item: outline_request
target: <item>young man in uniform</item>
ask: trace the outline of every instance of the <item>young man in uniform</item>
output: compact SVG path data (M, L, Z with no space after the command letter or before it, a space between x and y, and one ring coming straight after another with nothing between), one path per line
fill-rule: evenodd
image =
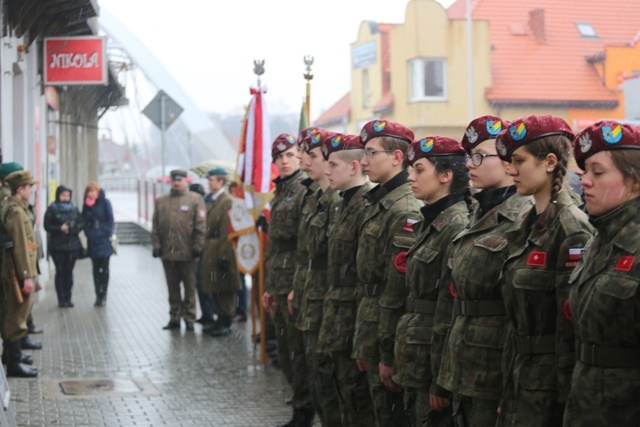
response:
M203 330L211 336L226 336L230 334L231 322L236 310L236 293L240 288L240 282L235 249L228 237L230 220L229 213L232 207L232 198L225 190L227 179L227 172L222 168L211 169L208 173L209 187L212 194L211 203L208 207L206 219L206 241L202 258L202 271L201 284L203 293L213 294L214 303L218 313L218 320L209 328Z
M360 298L358 294L358 279L356 265L356 255L358 240L358 230L364 219L367 208L364 196L373 186L367 179L360 164L364 151L358 135L343 135L341 140L324 140L322 149L324 157L329 160L325 172L331 189L339 191L340 200L334 213L335 218L328 234L327 282L329 287L325 297L323 316L318 339L318 350L330 357L335 382L339 393L343 418L342 423L343 427L368 427L374 424L373 407L368 388L366 373L360 372L355 360L351 357L357 309Z
M356 259L359 279L364 295L358 309L353 354L361 370L367 370L377 426L405 426L402 388L392 380L394 351L393 347L397 322L403 312L407 290L405 282L406 255L414 240L412 225L418 221L421 202L415 199L407 178L405 154L414 136L411 130L400 124L382 120L374 120L366 123L361 132L361 141L365 146L365 154L360 163L371 181L379 184L366 194L369 207L360 229Z
M11 189L12 197L2 206L1 218L9 237L13 243L13 247L4 253L2 268L3 311L3 346L7 355L7 375L19 377L37 377L37 369L24 363L21 351L21 340L26 336L28 329L26 322L31 309L37 276L40 272L38 264L38 247L28 209L31 196L33 192L33 185L37 183L32 177L30 172L22 170L12 173L4 179Z
M300 217L301 198L306 188L301 183L307 177L300 169L300 158L296 138L289 134L280 134L272 143L272 158L280 176L275 180L276 186L274 197L271 202L271 219L269 226L266 255L267 270L263 305L265 310L272 313L276 331L277 347L280 365L293 391L292 404L294 411L292 420L286 425L311 426L314 412L307 382L307 375L304 355L295 343L301 342L292 323L294 319L288 309L288 297L293 288L297 251L297 238L296 233ZM293 350L290 346L290 341L294 346Z
M314 405L323 426L340 426L342 417L328 354L317 352L318 333L322 320L324 298L328 288L327 275L327 236L339 197L336 190L330 189L327 177L324 173L327 163L322 154L322 141L342 137L329 131L319 130L305 139L303 144L305 164L309 176L317 185L317 190L303 201L302 216L299 227L298 244L298 253L306 255L299 267L302 278L301 295L297 299L300 303L299 315L295 325L304 335L304 348L309 375L308 380Z
M152 223L152 229L151 236L153 249L152 253L153 257L161 257L169 291L170 317L169 323L162 329L172 330L180 328L180 318L184 318L187 331L193 331L196 318L195 295L195 278L197 264L196 260L201 256L204 243L205 231L205 211L203 199L197 194L188 190L187 174L185 170L178 169L170 171L171 181L171 192L156 199ZM182 299L180 285L182 281L184 288L184 299Z

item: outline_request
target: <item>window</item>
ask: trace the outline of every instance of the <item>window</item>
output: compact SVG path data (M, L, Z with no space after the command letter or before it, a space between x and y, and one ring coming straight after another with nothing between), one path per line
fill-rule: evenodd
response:
M446 90L446 63L444 59L424 58L419 58L411 60L409 68L410 96L410 101L437 100L445 100L447 95Z
M370 106L370 91L369 78L369 74L367 69L362 70L362 100L363 98L362 107L365 108L369 108Z
M581 36L585 38L596 38L598 37L593 27L590 23L582 22L576 22L576 26Z

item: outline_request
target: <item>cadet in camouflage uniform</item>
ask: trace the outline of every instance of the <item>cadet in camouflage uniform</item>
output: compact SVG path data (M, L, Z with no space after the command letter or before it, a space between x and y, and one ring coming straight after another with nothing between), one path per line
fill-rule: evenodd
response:
M156 199L152 222L151 237L154 257L161 257L168 288L170 311L170 319L168 323L163 329L171 330L180 328L180 318L184 318L186 330L193 331L196 319L195 294L197 259L201 256L205 237L205 207L202 197L195 193L188 190L187 175L186 171L178 169L170 172L172 182L170 193ZM180 282L183 282L184 299L181 294Z
M303 147L306 154L305 159L309 177L318 183L318 189L309 199L299 228L305 228L303 241L299 243L299 250L307 254L305 281L302 291L300 313L295 326L304 333L304 343L306 359L309 370L309 386L316 410L323 426L340 426L342 417L332 373L332 367L327 352L319 353L317 349L318 333L322 322L324 298L328 289L327 270L327 257L328 233L335 215L335 208L340 198L337 191L329 188L328 180L324 172L327 164L321 149L323 141L343 137L332 132L319 130L304 140Z
M12 197L2 206L1 219L13 245L3 257L2 269L3 311L4 316L2 333L4 350L7 354L7 376L26 377L35 377L38 373L37 369L24 363L21 351L21 340L26 336L28 329L26 322L32 306L36 278L40 273L38 263L37 245L30 215L28 209L29 200L33 192L33 185L37 183L32 177L29 171L21 170L12 173L5 178L11 189ZM14 285L14 278L20 287L18 291ZM19 297L23 299L22 303L17 302Z
M403 312L407 291L405 282L406 254L414 242L413 224L418 220L421 203L414 198L406 176L405 153L413 139L413 132L401 124L380 120L373 120L364 125L360 138L365 147L365 155L360 162L371 181L380 184L367 193L368 209L360 230L356 259L359 279L364 295L358 309L353 349L353 355L361 369L366 369L376 417L376 425L385 427L405 425L405 414L403 409L402 388L392 380L394 360L393 350L397 321Z
M447 265L453 238L467 226L471 199L465 151L459 142L451 138L435 136L421 139L412 143L407 152L407 159L413 169L408 178L416 199L424 201L426 205L421 208L422 220L413 226L417 239L407 254L406 281L409 292L405 307L406 312L399 320L396 333L395 350L394 381L404 387L404 401L409 426L450 426L452 422L450 407L440 411L434 411L429 405L430 388L435 385L434 377L438 374L443 341L450 324L454 301L447 288L452 274ZM437 306L439 317L435 317Z
M328 237L328 264L327 279L329 288L326 294L321 325L318 340L318 350L330 356L335 383L339 393L342 416L342 426L347 427L368 427L374 424L373 407L369 392L366 373L359 370L355 359L351 357L358 304L360 300L362 291L358 285L356 258L359 228L364 220L367 208L364 197L373 187L364 174L360 162L364 154L363 146L358 135L344 135L340 141L324 140L323 145L323 154L328 161L328 166L325 172L331 188L340 192L340 199Z
M572 156L571 140L574 136L568 124L562 119L548 115L524 117L513 122L497 136L496 143L498 154L502 160L510 162L506 172L514 178L519 196L534 196L534 207L524 212L522 225L508 236L512 251L502 270L502 290L509 326L509 336L503 356L504 389L500 406L501 410L497 426L561 426L563 413L575 359L573 325L564 314L563 308L568 302L568 281L581 251L593 232L585 213L580 210L564 186L568 163ZM518 134L510 129L523 129L524 137L518 139Z
M597 233L588 243L570 279L570 316L575 324L577 358L564 416L564 426L571 427L602 426L637 426L640 419L640 296L639 290L640 282L640 127L603 120L591 126L577 136L574 143L574 152L578 166L584 170L581 181L585 194L586 208Z
M266 255L267 270L263 305L267 311L271 311L276 331L277 348L281 367L293 390L292 403L294 414L288 425L310 426L314 416L314 412L308 385L308 376L300 334L292 324L294 313L288 310L288 296L292 292L297 261L297 238L296 233L300 219L300 213L302 198L307 188L301 183L307 176L299 170L299 156L296 138L289 134L280 134L272 143L272 157L280 176L275 180L276 186L274 197L271 202L271 220L269 226Z
M500 117L486 116L474 120L470 123L462 140L462 145L471 157L467 162L472 186L482 190L473 196L479 202L470 219L470 226L453 240L453 255L449 262L452 272L452 281L449 285L454 301L454 312L451 325L445 342L437 385L453 393L452 407L454 420L457 426L494 426L497 418L497 411L502 390L501 359L507 333L507 322L499 279L502 265L508 254L507 232L515 226L522 211L531 207L530 198L517 195L512 178L505 174L506 163L497 158L494 139L503 126ZM430 395L430 403L433 409L441 409L449 405L449 397L441 388Z

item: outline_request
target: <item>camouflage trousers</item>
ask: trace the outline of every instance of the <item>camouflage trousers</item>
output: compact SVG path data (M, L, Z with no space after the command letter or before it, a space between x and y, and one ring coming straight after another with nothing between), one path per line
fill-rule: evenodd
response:
M277 349L280 366L288 381L292 388L293 393L291 406L295 409L311 407L312 405L308 381L308 373L304 348L303 336L302 332L293 326L293 321L294 317L289 314L287 308L287 294L276 295L276 305L272 311L273 320L276 332Z
M334 375L343 413L343 427L368 427L374 424L373 406L369 392L366 373L358 370L356 362L351 356L351 350L346 351L337 351L331 353L331 359Z
M407 425L411 427L453 427L452 410L450 406L441 411L436 411L431 408L429 404L429 387L405 387L404 394L404 404L407 420Z
M558 403L557 394L556 390L526 390L520 387L517 399L512 397L502 398L501 411L496 424L497 427L516 426L528 426L535 427L539 426L552 427L561 427L563 418L564 409L564 405Z
M379 373L378 364L367 363L367 377L370 393L373 403L374 415L377 427L402 427L407 426L402 392L392 392L386 388L379 378Z
M494 427L498 417L497 411L499 403L496 401L486 400L464 396L454 393L452 401L453 418L455 427Z
M342 425L342 414L340 408L340 404L334 379L331 361L328 354L317 352L318 331L303 331L306 359L308 367L309 378L309 386L313 403L322 426L329 427Z

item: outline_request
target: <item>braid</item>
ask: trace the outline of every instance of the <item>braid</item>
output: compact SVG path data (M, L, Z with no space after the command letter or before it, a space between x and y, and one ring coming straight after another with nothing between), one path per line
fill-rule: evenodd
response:
M565 137L559 137L544 138L540 140L536 151L539 158L544 157L550 153L554 153L558 159L558 163L556 167L553 171L553 177L551 185L550 203L540 215L532 228L537 232L542 232L546 231L549 225L555 218L559 211L557 203L558 194L562 190L568 166L568 161L570 153L570 141ZM534 144L539 141L535 141L531 144Z

